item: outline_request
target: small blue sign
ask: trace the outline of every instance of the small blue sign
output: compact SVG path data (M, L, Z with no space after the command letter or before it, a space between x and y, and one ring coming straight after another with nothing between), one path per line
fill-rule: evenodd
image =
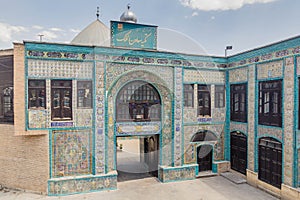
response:
M73 122L51 122L51 127L72 127L73 126Z
M205 123L211 123L212 122L212 118L198 118L198 122Z

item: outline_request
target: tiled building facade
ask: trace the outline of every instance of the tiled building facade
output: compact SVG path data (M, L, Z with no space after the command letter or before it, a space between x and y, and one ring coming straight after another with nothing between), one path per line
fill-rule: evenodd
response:
M202 170L220 173L232 169L246 175L248 183L274 192L286 198L294 199L300 197L296 189L300 184L298 155L299 149L299 97L300 37L295 37L284 41L226 58L218 57L161 52L154 49L138 48L87 46L32 42L14 44L13 55L13 77L14 99L13 103L14 115L14 123L0 124L1 130L0 161L0 183L12 187L38 191L52 195L62 195L86 192L117 189L116 148L116 138L125 136L136 137L145 137L156 136L158 159L158 179L162 182L195 179ZM124 27L128 23L120 22Z

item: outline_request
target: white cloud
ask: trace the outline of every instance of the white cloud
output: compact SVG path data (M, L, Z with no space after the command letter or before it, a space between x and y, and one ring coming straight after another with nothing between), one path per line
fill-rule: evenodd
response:
M192 14L193 18L194 16L198 16L198 12L193 12Z
M39 30L44 29L43 27L38 25L31 26L33 27L31 28L35 29Z
M217 10L235 10L241 8L246 5L249 4L264 3L268 3L273 2L278 0L179 0L183 6L189 7L193 9L208 11Z
M15 26L4 23L0 23L0 32L1 38L0 36L0 41L4 42L8 42L11 41L14 34L23 32L27 32L27 29L25 27L19 26Z
M0 22L0 49L7 48L11 48L14 41L38 41L40 40L39 35L43 35L42 40L48 42L64 42L62 43L70 42L73 37L74 37L74 33L76 33L80 32L80 30L72 29L67 29L56 27L46 27L38 25L22 26L18 26L9 24L4 22Z
M70 32L77 33L81 32L81 30L77 29L70 29Z
M59 28L50 28L49 30L57 32L63 32L63 30Z

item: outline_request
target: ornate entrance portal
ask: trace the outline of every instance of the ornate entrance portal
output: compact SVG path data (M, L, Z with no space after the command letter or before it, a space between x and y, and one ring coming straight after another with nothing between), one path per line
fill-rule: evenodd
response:
M159 137L161 133L161 99L158 92L153 85L143 81L133 81L124 85L117 95L116 100L116 135L119 141L129 140L130 142L127 142L127 146L122 149L117 156L117 168L119 175L117 180L124 180L137 179L152 176L158 176L159 152ZM138 150L135 152L131 152L127 149L134 149L134 148ZM135 140L135 143L131 142Z

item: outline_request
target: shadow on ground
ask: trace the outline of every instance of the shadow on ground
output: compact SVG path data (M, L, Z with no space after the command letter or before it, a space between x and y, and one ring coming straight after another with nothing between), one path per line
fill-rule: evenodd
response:
M134 173L119 171L118 169L118 179L117 177L118 182L121 182L135 180L142 179L152 177L152 175L148 173Z

